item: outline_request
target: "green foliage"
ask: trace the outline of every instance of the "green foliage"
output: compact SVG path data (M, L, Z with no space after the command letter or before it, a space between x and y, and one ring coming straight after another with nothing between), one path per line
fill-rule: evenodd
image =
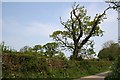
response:
M44 45L36 45L32 47L26 46L24 46L24 47L20 49L20 53L26 54L27 53L31 54L29 55L34 54L35 55L36 54L40 56L48 57L52 57L51 58L57 55L60 57L66 57L63 55L65 54L61 52L60 48L58 43L54 42L49 42L51 43L47 43Z
M114 62L111 69L112 71L112 73L106 77L106 80L120 80L120 54Z
M15 77L18 78L16 77L21 78L19 77L23 78L21 77L27 77L25 78L30 77L28 78L33 77L32 74L30 75L32 76L28 76L31 74L28 75L28 73L32 73L34 74L35 72L38 73L42 73L44 76L45 72L47 72L48 67L46 66L48 66L46 62L46 59L43 57L38 57L38 54L37 56L35 55L30 55L27 53L28 54L24 54L18 53L20 54L3 54L3 61L4 63L2 67L3 67L3 77L5 76L11 78ZM24 72L26 76L23 76ZM21 73L20 74L20 75L17 74ZM15 74L14 75L14 76L11 75Z
M98 57L101 59L114 60L116 59L119 54L120 56L120 47L118 43L108 43L104 45L105 47L99 52Z
M87 16L87 10L83 7L85 6L78 7L80 6L75 4L73 7L71 12L70 13L70 20L69 18L66 22L62 22L62 21L61 19L61 23L64 27L64 30L62 31L57 31L53 32L50 36L51 37L60 44L62 48L68 50L72 51L73 55L72 53L71 59L74 58L72 59L77 59L78 56L79 58L79 53L81 53L84 47L85 48L86 52L90 52L87 54L91 55L89 54L95 54L94 49L94 48L90 46L92 45L93 47L93 45L88 43L93 42L92 40L89 40L90 37L101 36L103 35L103 31L100 29L99 25L99 23L100 25L103 20L105 15L105 13L101 15L96 14L96 15L92 21L90 16Z
M45 55L45 56L52 57L56 55L54 54L58 54L62 52L59 50L59 44L55 42L50 42L52 43L47 43L44 45L43 46L43 51Z
M28 46L24 46L24 47L20 49L20 52L24 53L31 52L32 52L32 48Z
M17 52L13 47L13 49L10 47L5 45L5 42L1 42L3 43L0 43L0 52L9 53L13 53Z
M111 62L107 61L91 61L87 60L79 61L73 61L65 59L53 57L54 58L50 58L42 57L37 54L36 55L28 53L24 54L22 53L16 54L18 53L14 54L5 54L4 52L3 57L3 63L4 63L2 67L3 67L3 78L79 78L79 77L93 74L105 71L109 69L108 67L110 66Z
M60 52L58 54L53 57L53 58L58 59L67 60L67 59L64 53Z
M35 45L32 50L36 52L39 52L37 51L42 52L42 46L40 45Z

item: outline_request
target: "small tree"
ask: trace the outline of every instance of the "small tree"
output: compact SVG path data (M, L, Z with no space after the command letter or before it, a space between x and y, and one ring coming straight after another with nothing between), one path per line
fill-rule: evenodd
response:
M40 45L35 45L32 50L36 52L37 54L38 51L42 52L42 46Z
M56 54L60 53L59 48L58 50L59 45L55 42L50 42L52 43L48 43L44 45L43 46L43 51L45 56L52 57Z
M32 52L32 48L28 46L24 46L24 47L20 49L20 52L24 53L31 52Z

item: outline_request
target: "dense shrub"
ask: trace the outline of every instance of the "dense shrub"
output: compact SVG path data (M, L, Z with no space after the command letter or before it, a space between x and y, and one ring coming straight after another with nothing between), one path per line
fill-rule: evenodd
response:
M47 68L48 70L47 65L45 58L40 57L40 58L34 55L24 55L18 54L20 55L16 54L11 54L13 55L9 54L3 54L3 61L2 59L3 63L3 67L2 65L3 71L3 78L5 76L9 77L13 77L11 75L17 76L18 78L19 76L18 74L18 77L16 71L17 72L21 73L19 74L24 73L28 73L35 72L42 73L47 72ZM27 77L26 75L25 77Z
M112 66L112 72L108 77L107 75L106 80L120 80L120 54L117 59L115 61Z

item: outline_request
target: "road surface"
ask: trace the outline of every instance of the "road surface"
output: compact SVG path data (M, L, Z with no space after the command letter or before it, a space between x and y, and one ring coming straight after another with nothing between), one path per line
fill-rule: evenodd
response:
M79 79L74 79L77 80L104 80L105 76L106 76L112 71L106 71L108 72L104 72L94 75L82 77Z

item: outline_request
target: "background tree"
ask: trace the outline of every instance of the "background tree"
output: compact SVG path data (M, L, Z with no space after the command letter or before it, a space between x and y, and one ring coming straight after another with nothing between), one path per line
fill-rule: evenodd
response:
M120 56L120 47L118 43L114 43L113 41L109 41L105 43L104 44L102 51L101 49L100 52L98 54L99 59L103 59L114 60L116 59L119 54Z
M24 53L31 52L32 52L32 48L28 46L24 46L24 47L20 49L20 52Z
M38 51L42 52L42 46L40 45L35 45L32 50L37 53Z
M0 45L0 51L4 51L4 48L5 46L3 41Z
M113 43L114 45L114 41L110 40L111 41L108 41L103 44L103 48L109 48Z
M59 45L55 42L50 42L52 43L45 43L47 44L43 45L43 49L44 55L51 58L51 57L56 56L54 55L60 53L59 49Z
M0 51L3 53L13 53L17 52L15 49L10 47L11 46L6 46L4 40L1 44L0 42Z
M9 52L9 46L6 46L4 41L3 41L0 46L2 52Z

